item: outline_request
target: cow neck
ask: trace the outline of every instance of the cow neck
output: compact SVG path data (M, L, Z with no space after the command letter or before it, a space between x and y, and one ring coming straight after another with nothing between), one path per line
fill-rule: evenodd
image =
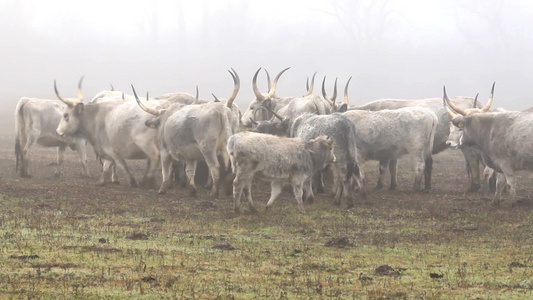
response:
M82 117L80 119L80 126L78 130L79 133L86 138L93 147L98 153L101 148L97 140L96 136L99 131L99 123L97 119L100 105L96 103L88 103L84 105L84 109Z

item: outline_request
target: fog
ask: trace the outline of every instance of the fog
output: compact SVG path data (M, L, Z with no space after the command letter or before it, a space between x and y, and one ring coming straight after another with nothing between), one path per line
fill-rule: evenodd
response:
M286 67L292 67L280 79L277 90L278 96L298 96L304 94L306 77L318 71L315 92L319 93L322 77L327 76L327 90L331 94L334 77L338 77L341 90L349 77L353 76L350 88L350 104L361 104L381 98L417 98L442 97L442 86L446 85L449 96L474 96L478 91L483 102L488 98L492 83L496 82L494 106L520 111L533 105L529 84L533 76L533 5L528 1L481 0L463 1L444 0L420 1L411 0L283 1L210 0L190 1L69 1L5 0L0 3L0 35L2 42L0 49L0 92L2 108L12 111L21 96L55 99L52 82L56 79L62 95L75 98L78 79L85 75L83 89L86 101L113 83L115 89L131 93L130 83L143 93L147 91L153 96L180 91L194 94L195 86L199 86L201 98L212 99L211 92L220 97L228 97L234 86L227 69L234 68L241 78L241 88L236 101L243 111L253 98L251 82L254 72L260 67L267 68L272 77ZM262 72L258 81L261 90L266 91L266 77Z

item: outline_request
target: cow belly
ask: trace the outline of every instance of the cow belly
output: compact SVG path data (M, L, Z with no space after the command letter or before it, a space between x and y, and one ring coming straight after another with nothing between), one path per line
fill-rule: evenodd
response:
M59 137L47 136L41 136L43 137L39 137L39 139L37 141L38 144L45 147L54 147L65 146L68 144L64 141L60 140L60 138Z

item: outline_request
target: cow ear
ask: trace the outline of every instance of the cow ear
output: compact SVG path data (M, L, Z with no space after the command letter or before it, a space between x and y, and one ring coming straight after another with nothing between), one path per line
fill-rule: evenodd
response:
M270 99L266 99L262 101L261 104L263 106L267 108L272 109L272 100Z
M338 112L346 112L347 110L347 104L345 103L343 104L339 107Z
M160 122L159 118L154 118L156 119L152 119L145 121L145 125L150 128L154 129L159 128Z
M84 108L84 104L82 103L77 103L74 107L74 111L76 115L81 115L83 112Z

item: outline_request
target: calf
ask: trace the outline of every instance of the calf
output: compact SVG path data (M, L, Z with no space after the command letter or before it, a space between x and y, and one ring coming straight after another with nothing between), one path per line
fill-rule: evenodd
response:
M335 156L332 150L332 140L323 136L308 141L297 138L288 138L252 132L240 132L228 138L227 148L235 178L233 184L234 210L238 212L240 208L240 200L243 188L247 187L247 194L250 210L256 211L251 194L251 187L253 179L257 174L261 179L271 182L271 196L267 204L267 209L271 206L282 190L283 183L286 182L291 184L298 205L298 209L301 213L305 213L302 197L310 196L308 189L304 195L304 186L312 177L315 172L324 168L336 160Z

